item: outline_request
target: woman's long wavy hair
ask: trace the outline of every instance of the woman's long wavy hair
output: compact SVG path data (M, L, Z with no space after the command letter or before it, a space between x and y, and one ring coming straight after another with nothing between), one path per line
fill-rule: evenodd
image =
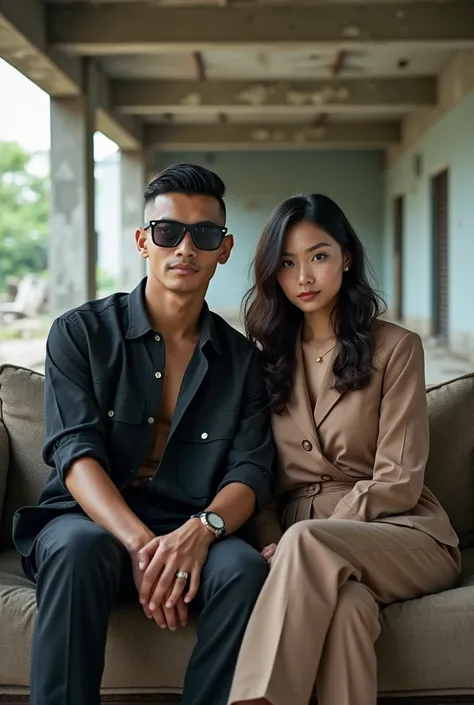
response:
M272 411L280 414L291 395L294 375L296 338L303 320L303 312L291 303L284 294L277 279L281 266L281 258L285 237L291 227L300 222L311 222L334 238L351 262L349 270L343 275L342 283L333 312L333 325L338 342L338 352L333 368L335 389L341 392L360 389L368 385L373 371L373 345L372 326L374 321L385 309L385 304L369 283L367 276L368 265L364 247L344 214L337 204L326 196L314 194L289 197L275 209L264 229L252 264L254 283L244 298L243 305L246 334L262 350L266 383Z

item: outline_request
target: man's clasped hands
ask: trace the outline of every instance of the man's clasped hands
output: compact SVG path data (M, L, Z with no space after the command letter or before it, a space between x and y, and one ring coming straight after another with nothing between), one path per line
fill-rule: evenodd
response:
M148 619L152 619L163 629L175 630L180 626L185 627L188 621L188 605L197 595L200 585L202 567L206 562L209 549L214 540L213 534L198 520L192 519L176 530L163 536L155 536L150 530L147 540L140 549L131 553L133 576L143 610ZM270 563L276 548L275 543L262 550L262 554Z

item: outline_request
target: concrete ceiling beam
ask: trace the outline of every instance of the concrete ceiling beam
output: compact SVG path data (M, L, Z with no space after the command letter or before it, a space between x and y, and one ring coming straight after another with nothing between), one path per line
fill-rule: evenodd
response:
M114 109L125 114L148 115L170 113L177 115L208 113L212 110L234 114L260 115L277 111L288 114L323 110L328 113L394 112L408 113L420 109L435 106L437 101L437 83L435 78L403 78L393 79L335 81L331 80L301 81L209 81L200 83L196 81L113 81L111 85L111 96Z
M85 83L85 63L81 58L68 56L54 47L48 47L46 25L46 11L42 0L0 0L0 56L46 92L53 98L75 97L82 94ZM109 80L101 74L100 78L101 88L96 97L96 128L123 148L138 150L141 146L141 125L135 117L114 114L111 108Z
M99 72L99 82L100 88L97 100L99 105L96 117L96 128L110 139L117 143L122 150L141 150L143 142L143 126L140 120L131 115L118 114L114 109L111 93L111 81L101 72Z
M425 2L415 1L411 3L343 3L305 6L229 5L224 7L202 6L159 6L148 2L136 3L50 5L47 10L50 44L75 55L139 54L176 51L234 50L238 48L254 49L331 46L338 50L369 45L425 46L462 48L474 46L474 3L469 0L456 0Z
M399 141L400 137L400 124L396 122L379 122L361 123L356 122L339 124L307 125L298 124L264 125L259 124L247 125L223 124L210 125L172 126L144 125L144 142L146 150L239 150L246 149L259 150L340 148L384 148Z
M81 94L84 79L82 63L79 58L67 56L56 49L48 48L45 19L45 8L41 0L0 0L0 56L53 97L72 97Z

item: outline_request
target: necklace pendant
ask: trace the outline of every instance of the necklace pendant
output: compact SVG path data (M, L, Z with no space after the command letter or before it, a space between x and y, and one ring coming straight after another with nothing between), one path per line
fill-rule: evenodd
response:
M318 355L317 359L316 357L316 362L319 363L320 363L324 360L323 359L321 355Z

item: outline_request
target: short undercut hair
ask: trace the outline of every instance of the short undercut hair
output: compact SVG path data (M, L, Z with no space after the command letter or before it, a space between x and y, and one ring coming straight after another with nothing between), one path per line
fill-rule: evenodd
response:
M215 198L219 203L225 219L226 209L224 199L226 188L222 179L213 172L202 166L190 164L181 163L172 165L160 172L157 177L150 182L145 191L144 197L145 201L145 207L152 203L160 195L171 193L179 193L191 196L200 195Z

